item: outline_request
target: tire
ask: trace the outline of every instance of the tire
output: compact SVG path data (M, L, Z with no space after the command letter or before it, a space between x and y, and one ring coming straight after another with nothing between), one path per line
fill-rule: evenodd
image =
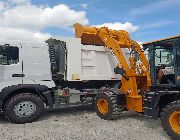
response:
M14 96L8 101L7 102L5 106L5 115L10 122L21 124L26 123L30 123L38 119L44 110L44 104L42 100L37 96L30 93L23 93Z
M176 140L180 140L180 126L179 122L180 116L180 100L178 101L176 101L171 103L164 108L163 109L161 113L161 123L164 130L172 139ZM172 122L176 122L174 123L172 125Z
M116 119L120 116L121 112L122 112L120 107L119 107L117 103L116 94L111 92L107 92L109 93L98 94L95 99L95 110L97 114L101 119L108 120L112 120ZM107 103L107 110L104 111L106 112L101 112L103 111L99 108L99 104L100 102L98 101L105 101L103 102Z

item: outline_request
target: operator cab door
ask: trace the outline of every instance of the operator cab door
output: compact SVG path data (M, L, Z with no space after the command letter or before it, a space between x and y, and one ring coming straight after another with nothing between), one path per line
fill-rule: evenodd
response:
M17 45L0 45L0 92L3 88L14 85L22 84L23 77L22 70L22 64L21 51L21 47Z
M180 39L179 39L175 41L175 52L176 56L175 59L176 57L175 69L176 81L176 85L180 85Z
M153 46L154 50L154 62L155 66L154 73L154 79L156 79L155 82L158 85L175 85L175 74L174 70L175 66L174 60L175 62L174 49L173 44L170 44L160 43L158 44Z

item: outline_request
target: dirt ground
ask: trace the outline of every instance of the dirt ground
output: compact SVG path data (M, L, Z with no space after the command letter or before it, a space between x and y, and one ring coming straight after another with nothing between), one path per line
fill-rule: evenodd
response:
M4 117L1 117L0 122L0 140L119 140L171 140L162 129L161 125L159 120L153 120L145 118L143 115L132 112L127 112L123 113L119 119L111 121L101 120L96 114L92 106L82 106L80 107L75 107L59 109L56 109L52 111L47 111L43 114L41 118L35 122L27 124L12 124L8 122Z

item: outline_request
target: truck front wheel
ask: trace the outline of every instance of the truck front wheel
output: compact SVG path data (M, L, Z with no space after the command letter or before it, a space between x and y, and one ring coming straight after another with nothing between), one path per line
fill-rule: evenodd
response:
M8 100L5 106L5 115L9 121L16 123L29 123L34 121L38 119L43 111L44 109L44 104L42 100L37 96L30 93L24 93L13 96L10 100Z

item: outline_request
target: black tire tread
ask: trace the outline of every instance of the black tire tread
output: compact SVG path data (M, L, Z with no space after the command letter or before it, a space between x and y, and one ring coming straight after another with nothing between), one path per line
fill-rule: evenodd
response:
M44 104L41 98L33 94L29 93L21 93L19 94L18 94L12 97L6 102L5 107L5 115L7 119L11 122L19 124L28 123L30 123L38 119L44 110ZM19 100L23 99L25 98L29 98L30 100L34 100L38 106L38 111L36 111L36 115L31 118L27 119L27 118L25 119L17 117L16 116L14 113L13 115L14 111L12 111L12 104L13 104Z
M117 102L116 95L115 93L111 92L106 92L108 93L99 94L101 95L105 94L105 96L107 96L110 102L110 106L109 110L110 108L110 113L106 116L101 115L97 115L102 119L107 120L113 120L119 118L122 112L121 108L119 107ZM98 111L96 108L96 113Z
M177 107L180 106L180 100L172 102L162 109L161 116L160 118L163 130L174 140L180 140L180 135L176 134L175 135L175 131L174 133L173 131L169 125L167 121L167 117L169 117L168 114L168 112L169 110Z

